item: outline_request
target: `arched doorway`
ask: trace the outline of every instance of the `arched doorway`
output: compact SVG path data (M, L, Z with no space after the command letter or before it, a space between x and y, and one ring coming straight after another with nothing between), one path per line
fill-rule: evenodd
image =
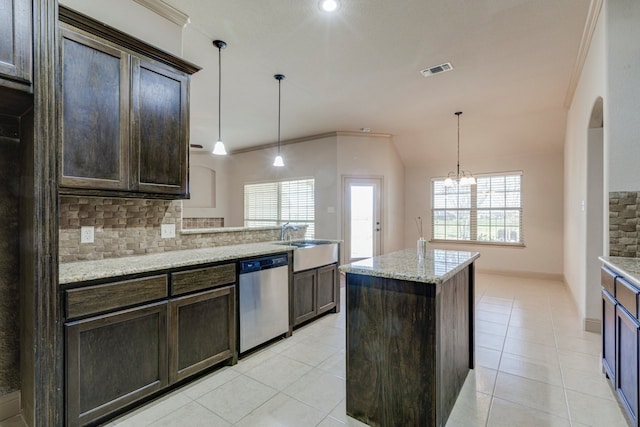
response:
M604 158L603 127L604 123L603 116L603 100L600 96L594 103L589 123L587 146L587 173L586 228L586 258L585 262L586 268L586 317L584 323L585 330L593 332L600 332L601 317L600 298L600 263L598 257L604 255L608 233L608 227L605 227L605 208L609 205L605 198L604 185Z

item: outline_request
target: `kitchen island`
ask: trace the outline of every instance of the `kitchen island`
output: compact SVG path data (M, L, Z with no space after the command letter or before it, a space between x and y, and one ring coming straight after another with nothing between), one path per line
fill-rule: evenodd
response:
M372 426L418 425L423 426L444 426L452 409L469 370L474 367L474 262L479 253L443 250L428 250L424 259L419 259L414 249L401 251L341 266L340 270L346 274L347 338L347 414Z

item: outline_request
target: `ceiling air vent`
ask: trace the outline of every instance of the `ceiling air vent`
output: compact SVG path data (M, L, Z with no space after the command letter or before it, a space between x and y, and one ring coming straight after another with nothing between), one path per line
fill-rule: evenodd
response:
M423 75L421 76L427 77L435 75L441 73L453 70L453 67L451 63L448 62L446 63L424 69L419 72Z

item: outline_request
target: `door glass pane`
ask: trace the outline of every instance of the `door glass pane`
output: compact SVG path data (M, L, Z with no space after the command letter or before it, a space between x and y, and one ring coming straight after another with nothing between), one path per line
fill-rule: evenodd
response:
M374 223L374 190L373 186L359 186L353 185L350 187L351 191L351 250L350 258L368 258L374 256L373 250L374 244L373 237Z

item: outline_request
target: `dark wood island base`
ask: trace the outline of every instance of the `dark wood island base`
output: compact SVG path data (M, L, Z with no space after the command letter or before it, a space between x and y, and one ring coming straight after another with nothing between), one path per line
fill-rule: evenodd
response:
M403 251L372 259L374 268L358 271L359 264L372 265L371 259L341 267L346 272L347 310L347 383L346 409L348 415L373 426L444 426L470 369L474 368L474 265L475 253L448 251L429 251L426 260L418 262L415 251ZM399 260L403 266L395 274L384 270L389 268ZM411 270L407 275L406 266Z

